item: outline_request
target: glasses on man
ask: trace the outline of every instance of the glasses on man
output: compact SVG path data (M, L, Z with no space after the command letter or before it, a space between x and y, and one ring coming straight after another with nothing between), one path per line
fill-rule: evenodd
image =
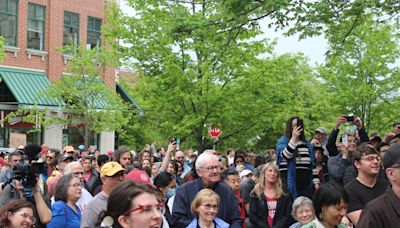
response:
M132 209L127 212L126 215L132 214L133 213L137 211L142 214L149 214L155 211L160 212L158 213L164 214L165 210L165 206L163 202L156 204L142 204L144 205L139 204L137 208Z
M218 211L218 205L216 204L201 204L201 206L202 206L207 210L211 210L212 209L216 211L217 209Z
M36 218L33 216L27 213L20 213L19 215L23 217L25 219L29 219L32 223L33 224L37 223L36 222Z
M50 156L46 156L47 159L54 159L54 157Z
M367 156L369 157L364 157L360 159L362 160L371 161L369 162L374 161L380 162L381 161L381 157L377 156Z
M218 166L203 167L199 167L202 169L204 169L208 171L209 172L213 171L215 168L215 170L219 170L220 168L219 164Z

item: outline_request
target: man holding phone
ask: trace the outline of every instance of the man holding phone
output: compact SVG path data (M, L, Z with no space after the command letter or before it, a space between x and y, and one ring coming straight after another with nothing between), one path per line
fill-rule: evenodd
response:
M355 125L360 135L360 142L368 142L369 140L368 136L363 127L360 119L356 117L352 116L347 116L343 115L338 117L336 123L335 127L332 131L328 139L327 148L329 152L330 157L328 161L329 179L343 187L343 179L346 168L353 164L351 158L353 153L356 149L357 142L353 132L347 132L343 133L340 139L338 144L336 144L336 141L339 130L340 125L348 123Z

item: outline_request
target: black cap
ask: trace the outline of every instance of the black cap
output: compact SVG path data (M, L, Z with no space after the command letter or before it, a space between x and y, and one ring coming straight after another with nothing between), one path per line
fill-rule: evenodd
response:
M388 151L384 154L383 161L384 169L389 168L396 164L400 164L400 144L396 144L396 145L391 146Z

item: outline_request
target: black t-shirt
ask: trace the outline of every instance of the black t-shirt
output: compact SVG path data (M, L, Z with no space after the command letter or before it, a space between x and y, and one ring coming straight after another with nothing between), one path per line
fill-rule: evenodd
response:
M365 204L378 197L385 193L386 189L388 185L388 182L378 179L375 185L371 188L362 184L356 179L355 179L349 183L345 186L345 190L348 195L349 200L348 207L348 213L362 209L365 205Z

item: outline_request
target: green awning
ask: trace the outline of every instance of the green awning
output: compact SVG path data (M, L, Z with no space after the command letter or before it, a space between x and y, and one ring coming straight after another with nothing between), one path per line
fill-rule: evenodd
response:
M54 100L49 99L45 99L43 93L47 87L51 85L51 83L45 73L30 71L12 69L4 68L0 68L0 77L1 83L5 83L6 86L14 97L18 104L19 105L30 105L53 106L57 106L58 102Z
M144 112L140 105L136 102L136 101L121 84L117 83L116 86L116 90L121 96L123 100L131 103L140 111L140 115L144 115Z

